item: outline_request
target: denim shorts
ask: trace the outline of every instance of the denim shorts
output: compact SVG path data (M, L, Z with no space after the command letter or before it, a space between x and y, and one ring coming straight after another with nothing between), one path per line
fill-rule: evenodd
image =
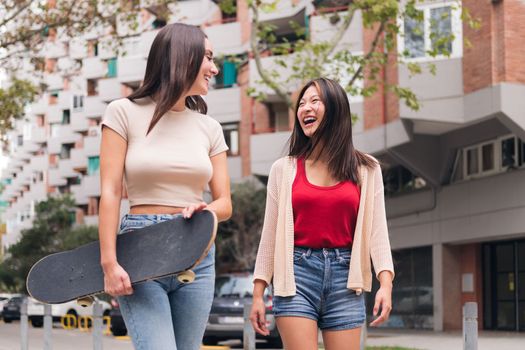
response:
M193 270L196 275L195 282L184 284L178 281L176 276L170 276L133 285L133 294L118 297L121 312L134 346L135 350L200 350L202 340L212 303L214 294L215 270L214 266L215 252L215 246L213 246L205 259L198 264ZM182 214L169 215L161 214L157 215L149 214L127 214L122 220L120 227L120 233L128 232L137 229L171 219Z
M348 273L351 253L350 249L317 249L294 247L294 271L296 287L296 295L287 297L273 296L273 309L275 317L288 316L294 316L305 317L316 321L320 330L344 330L358 328L364 324L366 315L364 294L357 295L354 291L347 288Z

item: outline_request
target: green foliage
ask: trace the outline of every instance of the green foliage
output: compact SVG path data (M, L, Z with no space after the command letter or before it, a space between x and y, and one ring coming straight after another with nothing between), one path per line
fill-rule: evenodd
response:
M263 223L266 197L266 188L259 183L254 179L232 185L232 198L233 210L232 217L227 221L220 224L218 230L216 242L217 250L217 267L219 271L234 271L249 270L253 269Z
M5 258L0 267L0 288L20 292L25 291L25 279L32 265L48 254L71 249L98 239L98 228L93 226L82 226L74 227L71 213L75 210L75 204L70 196L63 197L50 197L46 200L37 204L35 210L36 214L31 228L22 231L20 240L9 248Z
M34 85L27 81L18 79L14 76L10 81L10 85L4 88L0 88L0 107L0 134L2 135L13 127L14 121L21 118L24 114L25 106L30 103L33 102L38 93L38 89Z

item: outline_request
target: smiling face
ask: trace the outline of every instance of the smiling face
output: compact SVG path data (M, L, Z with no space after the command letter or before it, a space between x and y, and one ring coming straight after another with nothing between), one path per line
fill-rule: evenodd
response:
M209 85L211 78L219 73L213 59L213 49L211 44L207 38L205 40L205 55L202 62L199 72L195 81L194 81L187 94L188 96L201 95L205 95L208 93Z
M311 85L304 93L299 102L297 112L297 117L300 125L305 135L310 138L316 131L324 118L325 108L316 85Z

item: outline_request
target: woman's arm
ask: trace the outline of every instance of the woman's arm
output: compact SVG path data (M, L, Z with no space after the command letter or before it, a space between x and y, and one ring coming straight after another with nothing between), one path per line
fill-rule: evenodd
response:
M232 208L230 188L230 180L228 172L227 157L226 152L222 152L210 158L212 163L213 173L212 178L209 183L213 201L208 204L204 203L204 202L186 207L182 212L185 218L190 218L195 211L198 211L206 208L213 211L216 215L219 222L228 220L231 216L232 212Z
M267 327L266 316L265 318L266 310L266 306L264 302L264 292L267 285L265 281L259 279L255 279L254 284L253 297L252 306L249 318L254 329L258 333L266 336L270 333Z
M109 294L115 296L119 295L132 294L132 289L128 274L120 266L117 261L116 252L116 237L119 225L120 205L122 194L122 184L125 158L127 149L127 142L118 133L107 127L103 127L100 151L100 170L101 192L99 211L99 231L101 262L105 278L105 291Z

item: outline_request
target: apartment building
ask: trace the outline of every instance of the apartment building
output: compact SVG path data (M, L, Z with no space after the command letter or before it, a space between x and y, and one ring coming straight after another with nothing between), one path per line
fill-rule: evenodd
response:
M409 50L410 61L435 64L436 74L424 73L412 78L406 66L391 63L382 72L385 80L413 88L422 104L419 111L410 110L392 94L379 92L368 98L350 96L351 108L359 117L354 127L354 140L357 148L374 155L383 162L388 222L397 271L394 293L394 308L388 327L442 329L461 329L461 305L467 301L478 301L480 327L484 329L525 331L525 70L520 64L525 58L525 3L520 0L465 0L460 3L483 22L480 30L474 30L464 24L456 1L434 0L419 4L425 22L402 21L404 36L398 37L397 50ZM100 191L98 176L99 160L99 123L107 102L126 95L139 85L144 73L149 48L158 28L166 24L156 18L154 9L144 8L138 29L120 26L119 33L128 36L124 43L126 55L118 55L103 43L106 39L98 31L70 40L54 33L44 54L47 90L9 136L10 163L1 176L6 187L1 198L9 203L4 215L7 227L1 243L5 246L16 241L20 231L30 225L34 204L51 193L72 193L77 203L77 223L96 224ZM277 95L259 84L259 76L249 51L250 15L246 1L238 0L235 14L224 13L212 0L188 0L174 4L169 22L179 21L201 26L214 46L222 70L206 98L210 114L221 123L230 148L228 160L233 181L252 174L265 179L272 163L285 152L293 118ZM292 21L306 27L312 40L324 40L335 31L325 11L344 11L345 1L279 0L277 12L261 13L261 20L276 26L276 36L294 40ZM361 13L357 13L339 45L355 53L367 52L374 33L362 26ZM428 57L426 51L432 44L434 30L455 35L447 49L451 57ZM267 92L266 100L258 103L246 93L251 86ZM263 66L278 66L273 55L262 59ZM297 86L288 86L288 92L295 93ZM124 200L123 212L128 209Z

